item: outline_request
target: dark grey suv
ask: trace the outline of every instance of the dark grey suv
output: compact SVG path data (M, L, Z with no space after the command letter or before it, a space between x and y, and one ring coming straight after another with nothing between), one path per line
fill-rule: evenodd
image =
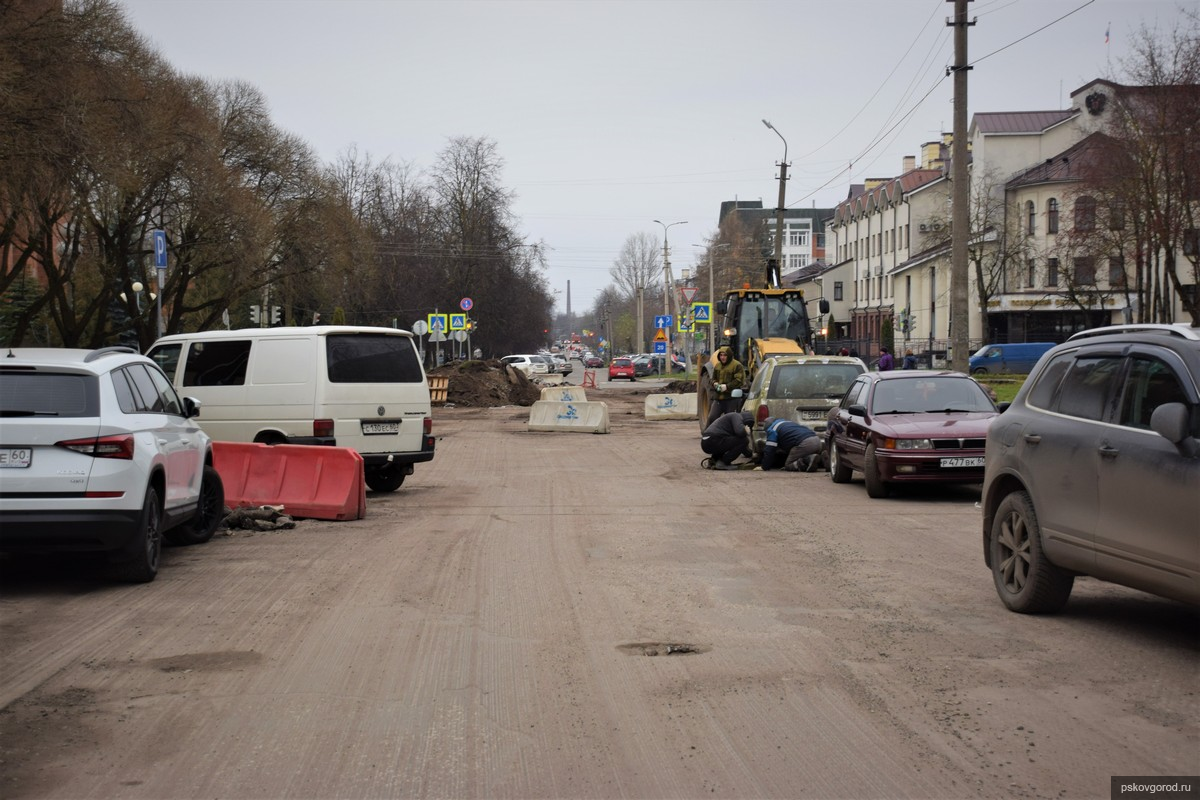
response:
M1086 575L1186 602L1200 602L1200 329L1176 325L1125 325L1080 332L1042 357L1009 408L994 420L987 435L983 495L983 548L999 596L1010 610L1026 613L1054 612L1066 605L1076 576Z

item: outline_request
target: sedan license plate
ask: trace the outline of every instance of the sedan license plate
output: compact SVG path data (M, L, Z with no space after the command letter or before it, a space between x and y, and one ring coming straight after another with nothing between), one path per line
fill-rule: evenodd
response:
M32 453L31 449L25 448L0 448L0 468L27 468L30 466Z
M801 411L801 420L822 420L826 418L828 412L820 411Z
M361 426L363 435L379 435L398 434L400 427L400 421L394 421L370 422L362 421Z
M984 467L984 457L948 457L940 459L940 466L944 468L960 468L964 467L971 468Z

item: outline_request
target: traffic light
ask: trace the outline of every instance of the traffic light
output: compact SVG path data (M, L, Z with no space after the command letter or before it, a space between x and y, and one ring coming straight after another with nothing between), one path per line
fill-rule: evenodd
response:
M473 329L474 321L468 318L466 321L466 329L469 333Z
M271 325L278 325L281 320L281 307L277 306L271 306Z
M250 321L256 324L260 322L260 307L257 305L251 305L249 311Z

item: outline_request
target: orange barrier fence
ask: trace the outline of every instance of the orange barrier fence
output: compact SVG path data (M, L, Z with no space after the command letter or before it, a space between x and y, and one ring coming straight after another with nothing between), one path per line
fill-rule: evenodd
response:
M597 388L596 381L596 370L585 370L582 387L587 388Z
M224 483L226 505L235 508L246 506L282 505L286 513L294 517L336 520L355 520L365 517L366 501L363 459L354 449L322 446L213 442L213 462Z

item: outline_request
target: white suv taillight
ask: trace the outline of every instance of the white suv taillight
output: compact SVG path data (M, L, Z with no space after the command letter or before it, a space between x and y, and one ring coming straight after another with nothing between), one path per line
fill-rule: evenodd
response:
M54 445L97 458L110 458L132 460L134 451L134 437L130 435L117 435L104 437L92 437L81 439L59 441Z

